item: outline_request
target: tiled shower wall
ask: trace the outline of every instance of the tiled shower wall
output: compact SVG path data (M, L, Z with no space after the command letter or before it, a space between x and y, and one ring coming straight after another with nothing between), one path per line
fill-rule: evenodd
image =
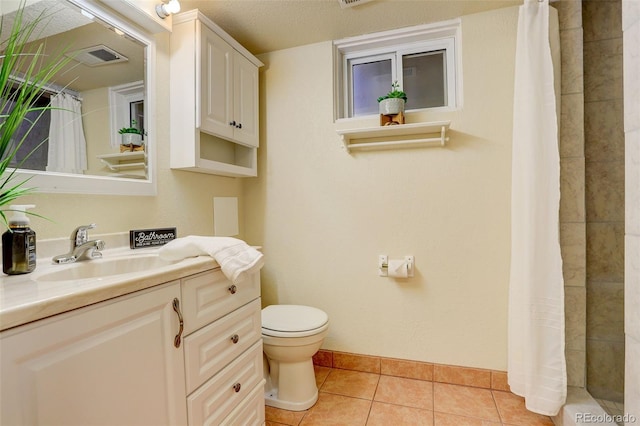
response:
M625 145L623 119L623 53L621 0L584 0L582 4L584 51L585 193L586 233L586 308L586 364L587 368L586 385L590 394L596 398L622 402L624 393L624 291L625 173L624 169Z
M639 53L640 39L640 2L636 0L622 0L622 22L624 45L624 88L625 98L624 103L625 157L626 184L625 189L626 230L625 243L625 307L626 359L625 410L636 419L640 419L640 308L640 237L640 77L640 57Z
M565 285L566 352L568 384L572 386L585 387L586 349L585 343L586 305L586 241L585 196L584 111L582 0L563 0L552 4L558 9L561 50L561 111L560 134L561 188L560 217L560 233Z
M623 317L624 283L624 153L622 77L621 0L562 0L552 4L558 9L559 16L562 64L560 148L561 164L561 194L560 219L565 285L566 347L568 382L570 386L587 387L598 397L622 400L624 365Z

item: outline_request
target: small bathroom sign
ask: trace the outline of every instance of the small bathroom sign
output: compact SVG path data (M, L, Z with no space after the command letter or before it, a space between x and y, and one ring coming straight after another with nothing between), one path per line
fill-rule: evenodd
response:
M130 248L133 249L161 246L175 239L177 236L176 227L172 228L151 229L137 230L130 230Z

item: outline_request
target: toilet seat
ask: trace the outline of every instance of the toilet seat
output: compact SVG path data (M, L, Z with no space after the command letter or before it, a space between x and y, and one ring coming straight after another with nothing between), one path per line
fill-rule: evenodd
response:
M328 327L328 315L323 311L314 307L299 305L271 305L266 307L262 311L262 334L275 337L302 337L320 333Z

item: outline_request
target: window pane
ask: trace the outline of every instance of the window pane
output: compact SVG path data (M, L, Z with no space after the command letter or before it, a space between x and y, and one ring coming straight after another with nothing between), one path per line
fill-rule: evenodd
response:
M377 98L389 92L392 81L392 61L389 59L378 61L352 65L352 116L372 114L378 114L378 105Z
M8 149L14 149L19 144L21 144L12 160L10 164L11 167L19 167L25 169L45 171L48 160L48 143L50 122L51 114L49 110L42 111L38 110L34 110L27 113L25 120L19 125L11 140L11 144ZM3 116L9 113L13 108L16 102L10 99L2 99L5 109L0 112L0 123L4 122L6 118ZM35 101L35 107L39 108L49 105L49 99L42 96Z
M413 109L443 106L447 105L446 92L446 70L445 51L441 50L425 53L403 55L403 89L407 94L408 99L406 105L406 109Z

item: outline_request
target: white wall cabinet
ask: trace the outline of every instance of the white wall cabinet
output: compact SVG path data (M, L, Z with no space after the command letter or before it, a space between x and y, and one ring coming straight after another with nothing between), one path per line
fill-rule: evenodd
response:
M214 23L196 10L192 10L174 16L171 40L171 69L170 86L171 108L171 168L231 176L257 176L256 163L259 140L258 85L258 70L263 64Z
M215 135L252 147L258 147L259 143L258 130L258 67L238 52L206 25L201 25L201 78L202 82L201 93L201 107L200 130Z
M264 384L262 358L260 284L259 273L237 286L233 285L216 269L11 329L0 333L0 357L2 376L0 398L0 424L13 425L23 424L36 425L53 424L76 425L173 425L234 424L239 419L246 419L251 424L264 425ZM181 344L176 348L175 337L181 333ZM174 308L174 300L179 306L180 316Z

